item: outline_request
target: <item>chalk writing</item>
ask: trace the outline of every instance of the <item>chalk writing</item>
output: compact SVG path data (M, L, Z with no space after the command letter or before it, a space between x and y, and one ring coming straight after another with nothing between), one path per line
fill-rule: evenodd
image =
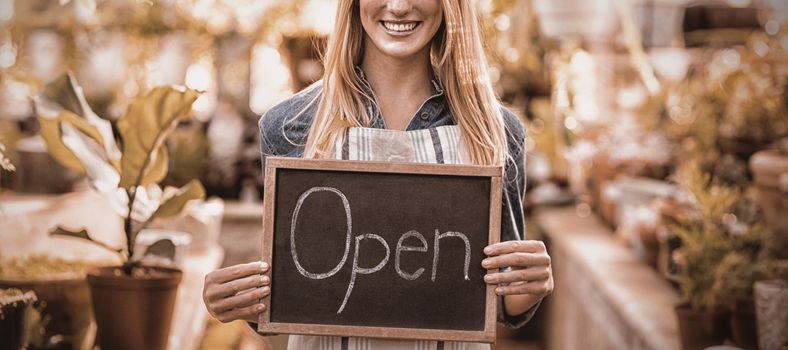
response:
M296 204L291 222L290 235L290 243L292 259L299 273L307 278L317 280L324 279L334 276L347 262L350 250L352 226L352 218L350 205L345 195L337 189L332 187L313 187L301 194ZM309 196L317 192L330 192L335 194L340 198L345 211L347 231L345 237L345 250L339 263L328 272L318 273L307 271L300 263L296 247L296 235L298 219L302 206ZM342 313L346 306L355 285L357 275L368 275L378 272L389 262L391 251L389 245L383 237L372 233L367 233L354 236L355 244L351 270L351 275L345 295L336 314ZM412 230L405 233L398 239L395 252L395 270L400 277L406 280L417 280L426 269L421 267L411 274L401 270L401 252L427 252L429 249L427 241L423 235L417 231ZM431 277L431 281L436 281L440 250L440 240L448 238L455 238L463 241L465 250L464 263L464 280L469 280L469 266L471 250L470 243L467 237L463 233L452 231L441 233L436 229L435 234ZM366 240L376 240L385 250L385 257L373 267L359 267L359 260L361 243ZM404 245L405 240L413 237L417 238L421 242L420 246Z
M345 306L354 286L357 273L364 274L370 274L378 271L383 268L389 260L390 254L389 246L383 238L374 234L363 234L355 237L355 251L351 276L347 291L342 303L337 313L341 313ZM386 251L386 256L375 267L369 268L362 268L358 266L358 260L360 244L363 239L374 239L380 242L384 247Z
M298 200L295 208L291 223L290 236L291 254L297 269L303 276L313 279L324 279L333 276L340 270L347 260L350 245L352 225L352 221L349 203L345 195L340 191L335 188L329 187L313 187L301 195ZM345 210L347 227L346 235L345 250L342 259L336 267L326 273L310 273L300 264L296 248L295 234L298 215L302 205L312 193L326 191L334 193L338 195L342 201Z
M414 280L421 276L424 271L424 268L420 268L412 274L406 273L401 270L400 262L401 252L404 251L428 252L428 245L426 239L418 231L409 231L400 237L397 244L395 256L395 268L398 274L403 278L409 280ZM422 242L422 246L420 247L403 246L404 240L410 237L416 237Z
M436 228L435 233L434 249L433 262L433 267L431 279L434 282L436 278L437 267L439 256L440 242L439 244L440 239L451 237L459 238L463 240L465 245L465 249L464 274L464 279L469 280L468 272L469 268L470 254L471 249L470 247L470 243L467 237L461 233L457 232L448 232L441 234Z

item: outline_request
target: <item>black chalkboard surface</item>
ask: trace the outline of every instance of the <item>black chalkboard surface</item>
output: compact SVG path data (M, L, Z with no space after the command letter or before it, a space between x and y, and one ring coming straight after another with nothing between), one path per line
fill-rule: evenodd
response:
M265 179L263 259L271 262L272 294L264 300L268 311L261 316L258 331L265 333L286 333L492 342L495 338L495 298L492 287L485 284L482 277L488 272L481 267L484 247L499 241L501 194L501 168L497 167L295 159L267 157Z

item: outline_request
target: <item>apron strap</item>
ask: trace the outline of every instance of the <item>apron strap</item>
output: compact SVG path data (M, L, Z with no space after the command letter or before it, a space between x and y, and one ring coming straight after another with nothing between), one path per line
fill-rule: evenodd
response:
M341 337L341 350L348 350L349 348L349 337Z

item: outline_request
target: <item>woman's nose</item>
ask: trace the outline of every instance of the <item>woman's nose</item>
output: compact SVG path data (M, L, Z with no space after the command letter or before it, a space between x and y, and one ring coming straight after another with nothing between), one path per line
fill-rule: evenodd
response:
M412 5L410 0L389 0L387 4L387 8L393 15L398 16L403 16L407 15L410 10L412 9Z

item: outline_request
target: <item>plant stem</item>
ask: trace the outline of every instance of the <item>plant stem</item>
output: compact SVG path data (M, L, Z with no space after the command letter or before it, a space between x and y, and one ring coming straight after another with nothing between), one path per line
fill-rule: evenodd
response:
M124 229L126 238L127 252L126 260L123 265L123 270L125 275L131 275L132 266L130 263L134 252L133 241L133 221L132 217L133 205L136 198L136 187L132 187L126 190L128 199L129 197L128 206L128 215L124 219Z

